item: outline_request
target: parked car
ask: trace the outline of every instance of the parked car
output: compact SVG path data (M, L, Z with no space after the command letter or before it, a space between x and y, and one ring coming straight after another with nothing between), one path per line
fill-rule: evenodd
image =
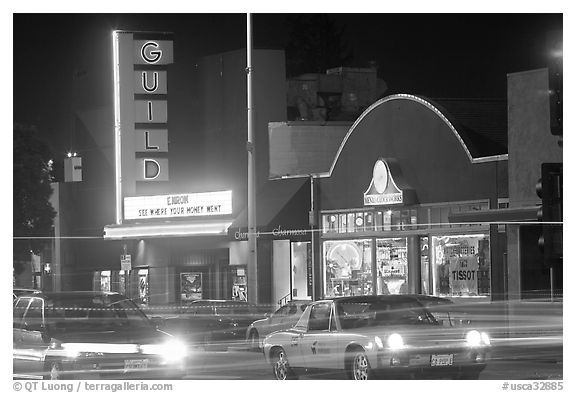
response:
M71 379L75 378L90 379L98 378L111 379L178 378L184 375L187 355L185 346L173 336L160 330L147 318L136 304L119 294L104 292L60 292L27 294L18 297L13 308L13 378Z
M225 350L232 344L244 343L246 328L254 321L263 317L268 309L242 301L224 300L195 300L185 307L181 308L178 315L166 317L163 323L163 329L185 339L188 345L195 347L200 346L206 349L219 350Z
M15 302L18 297L27 294L31 294L38 293L41 291L36 289L22 288L13 288L13 303Z
M402 375L419 376L427 375L460 378L477 378L485 367L490 346L490 339L486 333L466 326L452 326L440 323L415 295L383 295L343 297L313 302L308 306L295 326L290 329L270 334L264 340L263 350L267 362L272 365L274 376L280 380L294 378L301 372L322 369L345 372L349 378L359 380L370 379L378 374L398 376Z
M306 306L312 301L306 300L293 300L282 306L265 318L254 321L248 327L246 331L246 341L252 350L260 350L262 347L263 339L269 334L276 331L287 329L295 325L306 308Z

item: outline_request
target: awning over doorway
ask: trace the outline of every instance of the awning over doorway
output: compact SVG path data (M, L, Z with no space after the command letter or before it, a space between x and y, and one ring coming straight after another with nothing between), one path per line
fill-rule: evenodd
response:
M264 233L271 232L275 230L285 231L292 230L309 230L308 213L310 209L310 180L307 178L292 178L294 179L272 180L268 181L264 187L257 193L256 202L256 211L257 231ZM228 231L229 235L238 239L237 233L247 233L248 223L248 211L246 207L237 217L231 225ZM244 239L245 235L240 237Z

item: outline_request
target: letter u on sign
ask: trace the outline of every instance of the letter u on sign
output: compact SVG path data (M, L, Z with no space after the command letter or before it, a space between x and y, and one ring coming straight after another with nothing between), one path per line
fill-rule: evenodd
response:
M136 181L165 181L169 180L168 162L168 158L141 158L136 160L137 170L137 176Z
M138 70L134 72L134 94L167 94L167 71L157 70L152 71L150 70Z

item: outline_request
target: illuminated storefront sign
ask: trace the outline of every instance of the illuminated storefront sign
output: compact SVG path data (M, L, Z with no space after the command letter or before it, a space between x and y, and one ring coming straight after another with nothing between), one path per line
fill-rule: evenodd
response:
M378 159L375 164L373 170L373 175L371 183L369 187L364 194L364 205L368 206L377 205L381 205L404 204L404 192L398 188L393 178L392 178L388 164L382 159Z
M213 216L228 215L232 214L232 191L221 191L219 192L212 192L189 194L161 195L134 197L128 197L124 199L124 216L125 220L138 219L163 218L205 216Z
M168 158L168 71L167 66L173 62L173 46L172 35L168 33L151 33L120 31L113 31L114 60L114 73L115 152L116 180L116 222L120 223L122 219L122 202L124 197L132 197L136 195L136 182L169 181Z
M285 238L283 237L301 236L305 236L309 234L309 231L305 229L285 229L280 225L271 230L270 232L266 232L256 231L256 238L259 238L264 235L270 235L274 237ZM248 232L244 232L237 230L234 234L235 240L248 240Z

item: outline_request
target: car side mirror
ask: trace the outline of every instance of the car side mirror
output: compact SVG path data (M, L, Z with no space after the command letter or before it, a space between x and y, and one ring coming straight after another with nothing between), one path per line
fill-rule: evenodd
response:
M41 327L41 337L44 343L45 342L49 342L51 339L49 329L47 325L46 324L42 324Z

